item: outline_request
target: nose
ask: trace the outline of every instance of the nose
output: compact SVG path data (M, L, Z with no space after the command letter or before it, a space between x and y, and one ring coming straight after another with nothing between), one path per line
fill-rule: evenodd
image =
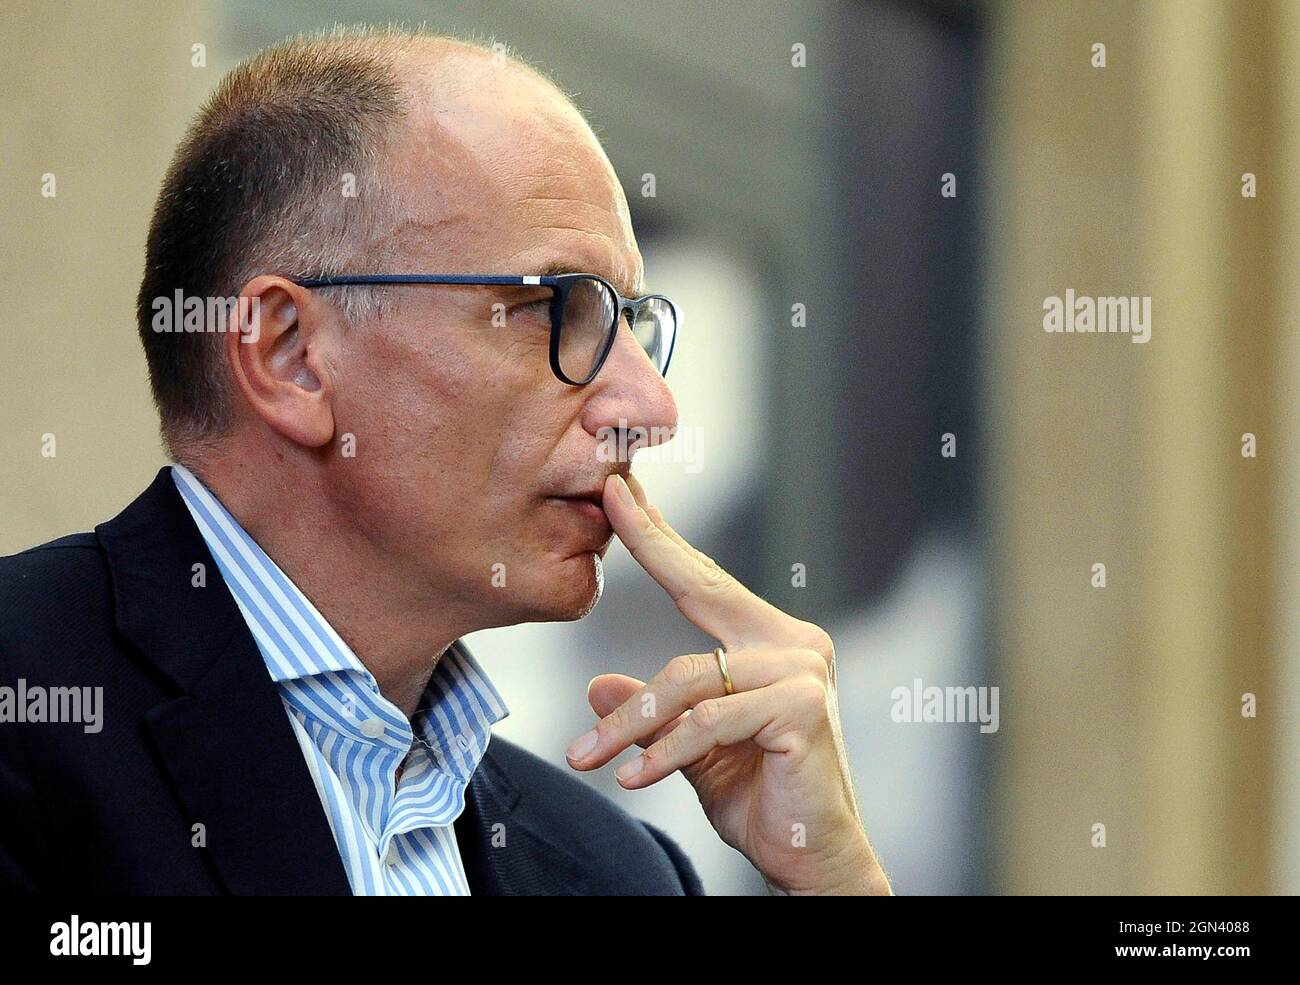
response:
M634 336L624 316L607 359L596 377L585 389L590 392L582 412L583 427L604 446L611 444L618 449L618 460L628 460L637 449L661 444L671 439L677 427L678 415L675 399L663 376Z

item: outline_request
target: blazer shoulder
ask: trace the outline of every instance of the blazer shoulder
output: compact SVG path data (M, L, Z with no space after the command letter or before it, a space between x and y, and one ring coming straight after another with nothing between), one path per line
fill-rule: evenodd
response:
M8 556L0 556L0 590L6 593L26 591L32 592L46 590L85 575L108 574L99 542L94 533L82 532L67 535Z
M96 535L78 532L0 559L0 659L8 663L20 651L42 654L86 647L88 630L96 625L107 630L112 621L113 599L108 565ZM7 670L23 672L22 666Z
M583 781L518 745L497 737L492 737L485 762L489 757L519 795L519 806L545 826L546 837L587 864L603 871L597 878L606 882L608 894L647 895L703 895L702 884L689 858L665 832L638 819Z

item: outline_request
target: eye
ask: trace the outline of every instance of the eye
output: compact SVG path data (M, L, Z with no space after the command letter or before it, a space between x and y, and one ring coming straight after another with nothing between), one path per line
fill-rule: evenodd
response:
M510 310L511 317L528 321L536 321L549 326L550 320L550 308L553 301L549 298L514 305Z

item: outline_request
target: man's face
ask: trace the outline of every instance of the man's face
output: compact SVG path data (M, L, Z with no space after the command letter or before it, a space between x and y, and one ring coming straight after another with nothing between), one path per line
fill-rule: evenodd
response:
M613 534L602 512L559 497L593 494L598 501L606 475L629 467L598 453L613 428L675 428L676 404L661 375L635 341L624 319L613 349L596 379L583 388L563 384L549 366L548 288L412 286L393 289L393 315L351 331L337 361L336 433L355 435L355 458L332 457L328 466L331 488L364 537L404 576L415 598L454 606L477 627L584 617L600 596L602 558ZM639 295L643 270L623 192L603 152L580 117L553 90L523 73L479 59L461 73L468 94L431 98L389 157L389 171L411 215L381 260L350 272L534 274L558 264L571 271L601 274L626 296Z

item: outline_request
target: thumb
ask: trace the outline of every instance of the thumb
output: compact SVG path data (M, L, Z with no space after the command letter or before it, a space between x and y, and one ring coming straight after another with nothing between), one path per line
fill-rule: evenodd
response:
M611 673L597 676L589 682L587 697L590 705L597 716L603 718L612 712L640 689L645 683L627 675Z

